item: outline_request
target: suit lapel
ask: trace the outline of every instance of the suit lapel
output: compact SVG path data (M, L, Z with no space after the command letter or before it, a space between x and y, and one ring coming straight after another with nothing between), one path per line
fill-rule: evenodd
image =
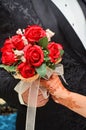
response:
M86 65L86 51L82 43L77 35L67 20L58 8L49 0L32 0L34 8L42 22L43 26L48 28L55 32L56 34L57 32L57 20L59 24L59 26L60 28L67 41L66 45L68 43L71 50L73 50L72 52L74 52L74 54L72 53L72 55L76 56L76 60L78 58L80 62L84 62ZM67 36L68 34L68 38Z
M85 16L86 19L86 1L84 0L77 0L80 5Z

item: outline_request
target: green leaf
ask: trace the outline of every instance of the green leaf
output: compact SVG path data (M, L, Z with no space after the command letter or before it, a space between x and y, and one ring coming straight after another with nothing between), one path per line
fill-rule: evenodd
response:
M39 40L39 45L44 48L46 48L48 44L48 38L46 37L44 37Z
M62 50L60 51L61 57L64 53L64 50Z
M42 77L44 77L46 74L46 64L43 63L40 67L36 68L36 72Z
M50 60L49 57L45 57L44 60L46 62L48 62Z
M0 68L3 68L9 72L15 72L16 70L16 66L9 66L1 64L0 63Z

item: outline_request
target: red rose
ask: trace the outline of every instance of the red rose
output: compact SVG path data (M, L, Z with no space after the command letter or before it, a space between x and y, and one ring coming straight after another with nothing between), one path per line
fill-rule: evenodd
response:
M24 55L26 59L26 61L30 64L35 67L39 67L43 62L44 60L44 55L42 50L40 46L35 45L31 46L32 45L27 45L24 50Z
M58 49L61 50L63 50L63 48L61 44L59 44L55 43L58 45Z
M8 50L2 54L2 63L6 65L11 65L17 61L17 57L16 59L14 52L11 50L8 51Z
M22 38L22 35L14 35L16 36L12 36L11 40L13 44L17 50L22 50L23 49L25 45L24 46L24 42Z
M22 64L18 65L18 69L20 73L22 76L22 77L27 78L34 76L35 73L35 69L27 64L28 63L20 63Z
M60 51L62 48L62 46L61 45L54 42L50 42L52 43L48 44L49 56L49 57L51 61L51 62L55 63L60 56Z
M38 42L40 38L42 38L46 36L46 32L39 26L38 25L34 25L32 26L28 26L25 30L25 34L24 34L27 39L30 43Z
M14 47L11 41L11 39L7 39L4 43L4 45L1 49L1 52L6 52L8 49L9 51L13 49Z

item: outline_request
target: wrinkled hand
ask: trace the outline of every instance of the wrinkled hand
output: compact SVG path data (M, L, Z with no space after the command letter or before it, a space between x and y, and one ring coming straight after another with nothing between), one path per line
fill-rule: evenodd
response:
M37 107L41 107L45 105L47 104L45 103L47 103L49 99L48 98L46 99L44 98L40 90L39 90L38 94L37 103ZM25 91L22 95L23 100L25 104L27 104L29 97L28 98L29 94L28 96L29 89Z
M42 86L45 86L46 88L52 96L52 98L53 98L55 102L60 102L58 100L59 98L63 98L66 94L68 91L63 85L60 79L56 73L52 73L54 74L48 79L50 80L47 80L41 79L41 82L40 82Z

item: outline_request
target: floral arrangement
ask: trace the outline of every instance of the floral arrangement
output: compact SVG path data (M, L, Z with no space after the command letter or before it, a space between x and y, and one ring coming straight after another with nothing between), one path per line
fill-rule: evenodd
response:
M32 77L37 74L41 76L39 77L43 77L45 76L47 71L46 72L47 67L52 68L50 69L55 69L55 65L62 59L62 56L64 52L63 48L61 44L55 42L51 42L51 38L54 34L53 32L48 29L46 30L44 30L41 26L37 25L33 25L29 26L22 30L20 29L19 28L15 35L5 40L4 45L1 49L2 55L2 59L1 57L2 63L0 66L1 67L5 67L3 68L10 72L19 75L24 78L28 78Z

